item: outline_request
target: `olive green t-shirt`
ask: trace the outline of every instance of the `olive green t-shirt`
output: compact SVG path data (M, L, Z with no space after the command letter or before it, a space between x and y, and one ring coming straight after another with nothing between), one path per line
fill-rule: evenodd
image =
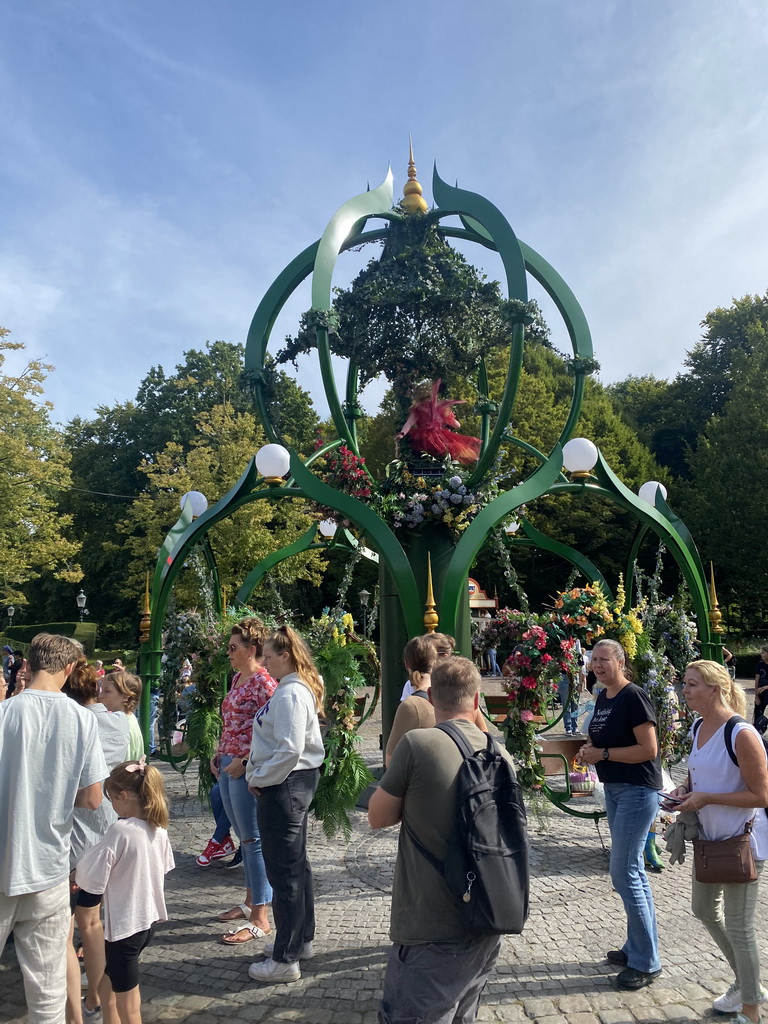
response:
M429 728L410 731L403 735L393 753L390 765L379 783L386 793L403 799L403 820L433 855L441 861L445 859L456 819L457 777L464 759L454 741L440 729ZM392 897L390 935L395 944L414 945L423 943L461 941L467 938L466 928L458 900L450 891L441 875L420 853L401 826ZM476 750L485 748L488 736L470 722L458 718L456 722Z

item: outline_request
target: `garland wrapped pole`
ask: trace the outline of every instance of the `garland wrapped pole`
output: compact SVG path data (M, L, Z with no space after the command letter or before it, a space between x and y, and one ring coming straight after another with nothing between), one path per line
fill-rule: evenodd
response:
M455 635L459 652L471 656L467 580L478 553L504 524L523 524L518 543L544 547L589 572L589 558L542 534L529 523L531 505L545 495L569 494L586 503L595 497L610 501L633 516L639 526L628 562L627 579L643 536L649 532L665 542L689 587L703 656L720 658L720 643L709 619L711 609L704 571L691 536L657 489L648 502L624 487L597 450L590 466L566 474L563 452L578 422L587 375L596 369L588 325L577 300L563 279L534 249L519 240L503 215L486 197L447 184L434 169L431 210L423 198L412 155L404 198L395 204L391 171L381 185L349 199L332 217L321 238L298 255L275 280L256 309L247 337L245 371L270 447L283 446L285 461L280 473L260 473L252 460L231 492L195 520L183 515L169 534L158 559L151 595L151 623L144 651L149 678L158 672L162 622L168 598L183 561L216 523L250 501L302 498L314 505L319 520L331 520L379 560L384 744L389 732L403 682L402 649L408 638L425 630L429 562L438 630ZM520 380L525 337L536 331L537 306L527 300L529 275L546 290L562 318L572 346L572 397L560 434L547 455L508 432ZM337 436L304 461L281 437L272 403L275 365L316 350L330 416ZM396 457L378 478L371 473L359 451L360 390L380 374L388 380L397 417ZM276 356L268 354L271 333L281 309L306 278L311 278L311 305L296 334ZM334 295L333 276L340 253L372 243L384 245L347 290ZM503 288L486 280L448 243L453 238L498 252L503 268ZM509 449L519 447L539 465L526 479L509 480L502 470ZM486 357L502 352L506 366L500 394L490 395ZM344 397L337 391L332 358L348 360ZM457 433L467 413L478 416L477 437ZM457 396L471 393L477 401L469 406Z

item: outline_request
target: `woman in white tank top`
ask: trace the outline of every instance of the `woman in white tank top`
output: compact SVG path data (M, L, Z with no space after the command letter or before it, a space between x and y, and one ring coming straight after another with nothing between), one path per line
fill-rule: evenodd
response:
M697 812L703 838L714 840L726 839L743 833L746 822L753 821L752 846L758 873L758 881L750 883L699 883L693 875L692 908L694 915L702 921L724 955L735 975L735 981L725 993L714 1001L713 1008L720 1012L734 1012L733 1024L758 1024L759 1004L768 1000L768 992L760 985L758 952L754 924L759 879L768 851L768 767L762 739L754 728L742 720L734 723L731 741L737 764L730 758L725 739L726 725L733 716L743 716L746 710L746 698L742 687L731 678L726 668L713 661L698 661L688 665L684 678L683 695L690 708L702 717L692 731L693 747L689 759L688 783L674 790L673 795L682 799L676 810Z

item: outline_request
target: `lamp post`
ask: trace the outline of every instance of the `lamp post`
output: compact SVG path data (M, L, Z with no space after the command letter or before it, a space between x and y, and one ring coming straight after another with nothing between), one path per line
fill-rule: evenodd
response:
M84 616L88 614L86 607L87 597L81 587L80 591L76 597L76 601L79 613L79 620L82 624Z
M363 589L357 594L362 611L363 617L363 633L365 637L367 634L367 610L371 594L367 590Z
M13 621L13 617L15 613L15 606L11 605L7 606L8 624L11 628Z

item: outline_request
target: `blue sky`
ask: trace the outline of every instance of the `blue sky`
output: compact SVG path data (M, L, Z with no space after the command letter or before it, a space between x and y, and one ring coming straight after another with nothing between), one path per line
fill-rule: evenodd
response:
M185 350L218 338L242 342L263 291L289 260L316 238L341 202L383 179L391 162L398 197L405 177L409 131L427 200L433 160L446 180L486 195L504 212L518 235L548 259L572 287L586 312L605 382L643 372L672 377L700 335L699 322L709 310L768 287L768 20L764 0L441 0L265 3L260 0L144 0L7 0L0 8L0 321L34 355L56 365L46 387L59 422L132 397L150 365L173 368ZM279 342L310 302L305 291L286 310L274 335ZM311 365L301 377L324 409ZM493 256L476 259L496 277ZM350 258L338 282L360 265Z

